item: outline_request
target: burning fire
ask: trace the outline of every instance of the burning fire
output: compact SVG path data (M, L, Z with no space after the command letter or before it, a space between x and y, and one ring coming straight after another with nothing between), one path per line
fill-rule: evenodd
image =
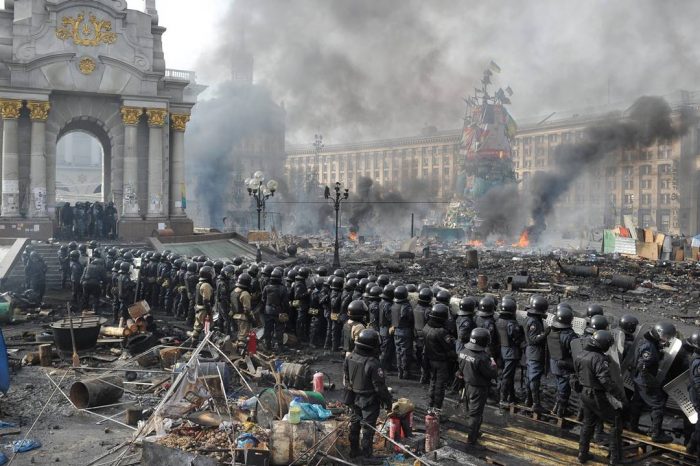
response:
M478 240L471 240L467 242L467 245L476 248L483 247L484 243L482 241Z
M351 230L348 236L349 240L356 242L358 239L358 233Z
M522 232L517 243L512 244L513 247L524 248L528 247L530 245L529 236L529 232L527 228L522 231Z
M501 247L505 246L506 243L505 240L501 239L499 239L495 242L497 247Z

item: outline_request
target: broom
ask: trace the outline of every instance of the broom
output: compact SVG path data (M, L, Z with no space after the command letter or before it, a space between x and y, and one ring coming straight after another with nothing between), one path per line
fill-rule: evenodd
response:
M78 355L77 350L74 333L72 314L71 310L70 303L67 303L67 307L69 319L70 331L71 338L73 350L72 359L72 368L79 368L81 364L80 359Z

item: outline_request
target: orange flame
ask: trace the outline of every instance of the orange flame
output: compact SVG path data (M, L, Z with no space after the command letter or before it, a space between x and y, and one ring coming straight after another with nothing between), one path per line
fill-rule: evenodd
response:
M358 239L358 233L356 232L351 231L348 236L349 240L356 242Z
M527 228L522 231L522 232L517 243L512 244L513 247L524 248L528 247L530 245L528 228L527 230Z
M497 239L495 243L497 247L501 247L506 245L505 240L501 239Z
M471 240L467 242L467 245L476 248L483 247L484 243L482 241L478 240Z

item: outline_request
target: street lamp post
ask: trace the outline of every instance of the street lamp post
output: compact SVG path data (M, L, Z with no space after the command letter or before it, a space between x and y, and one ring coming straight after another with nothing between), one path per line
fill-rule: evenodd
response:
M265 209L266 200L270 197L274 196L275 191L277 190L278 184L275 180L269 180L265 186L264 181L264 175L260 170L254 173L253 178L246 179L245 182L249 196L253 197L256 201L257 217L257 227L259 231L261 228L261 214Z
M324 194L325 199L329 199L333 202L335 213L335 236L334 251L333 268L340 268L339 251L339 213L341 202L348 199L349 195L349 189L347 188L343 189L341 182L336 182L334 188L334 195L331 191L330 187L326 186Z

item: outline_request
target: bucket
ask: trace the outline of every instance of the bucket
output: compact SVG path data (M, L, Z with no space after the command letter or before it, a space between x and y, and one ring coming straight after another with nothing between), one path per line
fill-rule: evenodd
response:
M337 421L328 420L323 422L309 421L302 421L296 425L283 421L274 421L272 425L270 440L271 464L277 466L285 466L292 463L305 452L317 447L321 451L328 451L335 443L341 432L336 435L331 434L337 427ZM321 441L325 436L329 436L325 440Z
M325 407L325 398L321 394L311 391L289 390L276 390L273 388L265 388L258 396L258 402L255 409L255 418L258 424L266 428L272 425L273 421L281 419L288 413L290 403L295 397L299 398L301 402L321 405Z
M70 389L69 398L77 408L83 409L108 405L117 402L122 396L124 392L121 378L114 376L108 376L110 377L85 379L74 382Z

